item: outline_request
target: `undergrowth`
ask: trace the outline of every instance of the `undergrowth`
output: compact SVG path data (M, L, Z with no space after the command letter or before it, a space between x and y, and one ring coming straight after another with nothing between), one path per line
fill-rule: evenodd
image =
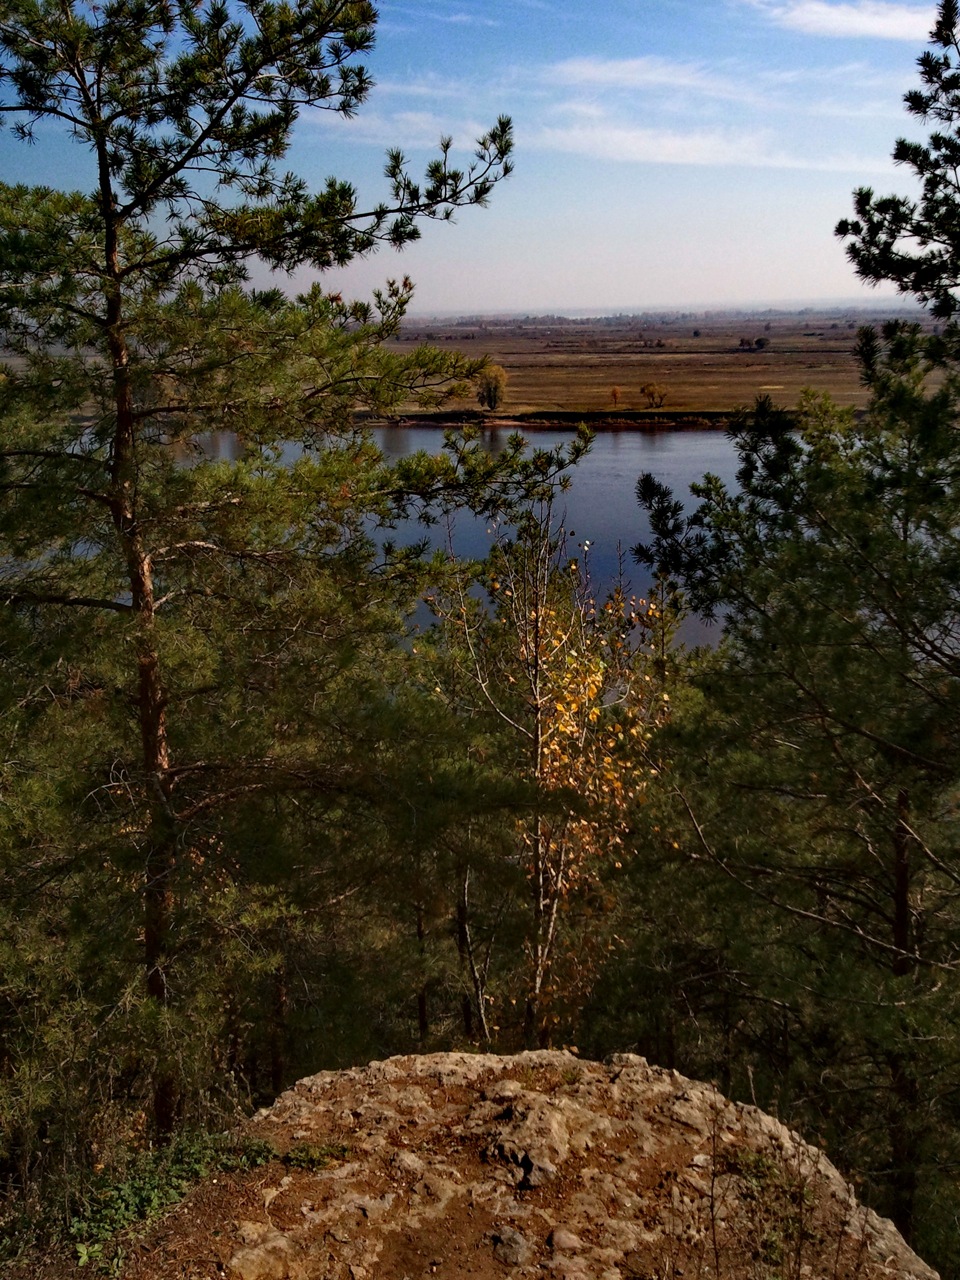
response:
M72 1243L80 1267L89 1266L102 1274L121 1274L124 1253L115 1240L124 1230L147 1224L176 1204L201 1180L211 1174L240 1172L277 1161L293 1168L310 1170L323 1168L348 1154L345 1146L297 1144L282 1153L268 1141L220 1134L194 1133L181 1135L163 1149L137 1153L122 1170L102 1171L72 1208L68 1224L58 1243ZM0 1265L21 1255L25 1240L39 1241L38 1223L25 1221L21 1212L0 1221Z

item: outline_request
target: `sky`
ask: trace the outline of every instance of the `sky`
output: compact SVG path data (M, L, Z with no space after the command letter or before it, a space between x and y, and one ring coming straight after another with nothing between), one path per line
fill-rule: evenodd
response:
M903 110L902 95L918 83L916 59L926 45L936 6L923 0L381 0L376 46L364 60L376 86L353 120L320 110L304 112L296 129L289 165L313 184L333 176L353 182L364 208L388 196L383 167L387 147L402 147L415 171L424 169L442 135L454 137L454 160L468 164L474 140L504 114L512 118L516 135L515 173L494 191L488 208L460 210L453 224L425 223L421 240L398 254L390 248L323 279L329 289L364 298L390 278L409 274L418 286L412 310L417 314L570 313L817 305L842 300L869 306L886 296L859 283L832 228L851 212L854 187L910 194L912 176L895 167L889 157L897 136L924 137L924 127ZM6 133L0 143L5 180L70 184L74 162L46 137L35 148L18 147ZM304 287L312 277L302 272L291 284Z
M381 0L377 45L367 61L377 86L353 122L323 117L300 126L296 158L375 191L385 146L397 145L422 166L440 135L449 133L465 161L472 141L502 113L512 116L516 135L515 173L494 192L488 208L462 210L454 225L426 225L420 242L398 255L389 249L341 274L336 287L361 296L393 274L410 274L418 286L414 309L423 313L618 311L813 304L845 299L871 306L879 294L858 281L832 229L852 211L852 190L864 184L880 192L911 193L911 175L895 167L889 156L898 135L923 137L924 126L904 112L902 95L918 83L916 60L927 43L936 6L914 0L405 0Z

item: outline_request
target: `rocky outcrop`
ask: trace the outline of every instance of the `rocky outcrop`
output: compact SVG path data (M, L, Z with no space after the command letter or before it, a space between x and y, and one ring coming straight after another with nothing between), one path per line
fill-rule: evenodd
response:
M888 1223L857 1203L852 1190L822 1153L758 1109L729 1102L714 1089L624 1054L601 1066L556 1051L506 1056L451 1054L396 1058L352 1070L322 1073L301 1081L253 1120L250 1131L288 1156L219 1187L207 1186L178 1210L130 1274L146 1277L229 1277L233 1280L501 1280L507 1276L533 1280L708 1280L769 1280L783 1276L825 1280L938 1280Z

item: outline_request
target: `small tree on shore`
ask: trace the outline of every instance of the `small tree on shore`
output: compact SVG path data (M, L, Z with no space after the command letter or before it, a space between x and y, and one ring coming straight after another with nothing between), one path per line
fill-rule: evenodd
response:
M482 407L493 412L500 408L505 397L507 378L506 372L499 364L491 364L481 371L476 380L476 388L477 400Z

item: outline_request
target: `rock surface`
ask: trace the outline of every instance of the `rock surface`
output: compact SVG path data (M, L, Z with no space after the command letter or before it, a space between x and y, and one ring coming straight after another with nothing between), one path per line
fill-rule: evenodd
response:
M601 1066L564 1053L541 1051L509 1057L457 1053L398 1058L303 1079L251 1122L247 1133L270 1141L288 1160L204 1183L128 1259L125 1274L143 1280L227 1277L231 1280L531 1280L770 1280L783 1276L823 1280L937 1280L936 1274L911 1252L890 1223L857 1204L853 1192L823 1154L756 1108L731 1103L713 1089L624 1054Z

